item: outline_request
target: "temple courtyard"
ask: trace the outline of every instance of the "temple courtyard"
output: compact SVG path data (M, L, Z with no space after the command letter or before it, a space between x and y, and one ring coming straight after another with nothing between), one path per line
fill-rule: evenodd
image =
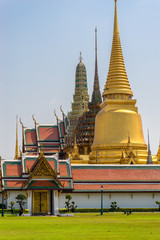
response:
M5 218L0 217L0 239L13 239L11 240L20 239L57 239L68 239L72 240L89 239L106 239L113 240L111 239L132 240L160 240L160 213L133 213L128 216L123 213L106 213L102 216L98 213L77 213L72 217L50 217L46 216L42 217L19 217L11 215L5 215Z

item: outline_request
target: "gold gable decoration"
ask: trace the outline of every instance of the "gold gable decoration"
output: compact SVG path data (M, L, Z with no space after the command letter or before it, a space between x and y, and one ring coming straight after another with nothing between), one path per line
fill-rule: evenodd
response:
M32 176L33 177L44 177L42 176L48 177L52 177L50 178L54 177L55 173L54 175L53 169L51 172L51 169L47 166L43 160L39 163L39 164L35 171L34 172Z
M29 172L30 176L28 181L27 182L26 186L28 185L31 180L35 178L40 179L48 178L50 179L54 179L59 186L62 187L63 187L61 182L60 181L57 177L57 171L52 169L52 168L45 157L43 153L40 153L39 157L38 158L35 162L31 168Z
M120 161L121 164L138 164L138 158L137 153L133 148L131 144L130 137L128 137L128 142L126 151L122 151L122 155Z

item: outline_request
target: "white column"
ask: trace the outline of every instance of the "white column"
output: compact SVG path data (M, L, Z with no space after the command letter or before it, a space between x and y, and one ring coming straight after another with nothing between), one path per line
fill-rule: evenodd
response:
M27 203L27 207L29 210L29 214L32 215L32 208L33 210L32 201L32 191L28 191L27 194L28 194Z
M53 209L54 215L57 215L59 213L58 204L58 190L54 190L53 193Z

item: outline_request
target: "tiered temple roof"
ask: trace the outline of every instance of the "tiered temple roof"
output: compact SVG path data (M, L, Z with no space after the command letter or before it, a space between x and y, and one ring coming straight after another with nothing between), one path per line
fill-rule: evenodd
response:
M25 128L22 123L23 141L23 151L21 151L25 154L32 155L37 155L37 152L41 152L41 148L42 148L45 155L48 155L53 154L58 152L58 151L63 149L64 141L64 137L67 131L68 123L67 118L65 115L62 121L57 118L57 125L45 125L40 124L35 121L35 128Z

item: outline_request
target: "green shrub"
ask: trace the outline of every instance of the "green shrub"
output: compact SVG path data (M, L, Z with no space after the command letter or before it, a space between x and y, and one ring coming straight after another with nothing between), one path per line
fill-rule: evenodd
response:
M72 196L68 194L65 196L65 197L67 201L65 203L66 211L69 212L71 208L71 203L70 202L72 198Z
M160 210L160 202L158 201L154 202L159 206L159 212Z
M156 208L120 208L115 211L116 212L122 212L126 211L131 210L131 212L156 212L160 209ZM88 213L95 212L99 212L100 214L101 209L99 208L76 208L75 211L77 213L85 213L90 212ZM59 212L61 213L65 213L68 211L65 209L59 209ZM110 208L103 208L103 212L110 212Z
M110 210L112 212L114 212L119 210L119 206L118 208L117 203L116 201L112 202L111 201Z
M11 209L4 209L4 214L7 213L5 214L10 214L11 213ZM19 211L21 210L17 209L14 209L14 214L19 214ZM29 209L25 209L24 212L24 214L29 214ZM0 209L0 215L2 213L2 209Z

